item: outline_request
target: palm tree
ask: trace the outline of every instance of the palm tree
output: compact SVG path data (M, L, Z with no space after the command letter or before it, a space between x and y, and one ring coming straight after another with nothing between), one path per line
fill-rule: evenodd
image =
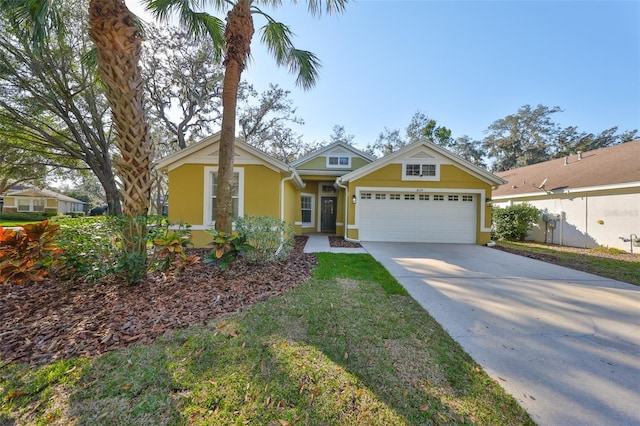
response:
M142 44L141 30L136 18L127 8L123 0L89 0L89 35L96 45L98 71L106 89L106 94L112 113L116 133L114 142L120 154L115 163L120 182L120 189L124 215L130 219L124 233L125 250L129 253L139 255L141 261L145 259L146 223L143 227L136 218L146 218L149 206L152 181L151 168L152 144L148 136L148 128L145 109L143 103L143 86L139 64ZM0 0L0 12L6 13L30 33L36 47L53 31L64 31L64 24L56 10L56 0ZM86 0L79 0L79 4L86 6Z
M180 23L192 34L197 37L207 35L212 37L215 45L224 50L223 62L225 69L222 98L223 112L220 141L218 180L216 199L216 231L230 232L232 227L232 188L236 115L236 108L240 78L249 58L252 38L254 34L254 24L253 15L258 14L266 18L266 23L261 29L262 34L261 41L266 44L278 65L288 67L289 71L297 74L296 84L307 90L314 86L318 76L319 60L313 53L295 48L291 40L292 32L286 25L276 21L260 9L258 5L262 4L275 7L281 4L280 0L178 0L143 0L147 8L157 19L166 20L174 13L178 16ZM347 0L307 0L309 12L315 15L320 15L324 4L325 13L343 12ZM221 20L203 12L196 12L191 5L199 5L208 3L220 12L227 12L226 26Z

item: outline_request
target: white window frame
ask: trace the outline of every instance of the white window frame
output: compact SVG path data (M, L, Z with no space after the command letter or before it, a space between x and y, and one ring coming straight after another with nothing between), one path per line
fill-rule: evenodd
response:
M15 207L17 212L25 213L30 212L38 212L38 213L46 211L47 203L46 199L42 198L33 198L19 197L15 197ZM26 207L28 204L28 209L20 209L21 205L20 203L21 201L25 202L22 205ZM36 210L35 207L38 203L42 206L42 210Z
M301 193L300 195L301 209L302 212L302 197L306 197L310 199L311 220L312 221L308 222L301 221L301 226L304 228L313 228L315 225L314 219L315 217L315 195L310 193ZM302 216L301 219L302 221Z
M430 161L407 161L402 163L402 181L440 181L440 164L432 160ZM416 165L420 167L420 175L407 175L407 166L411 165ZM435 175L423 175L423 170L425 166L435 166Z
M204 183L203 218L203 225L208 226L215 226L215 221L212 215L212 200L215 194L213 194L213 175L218 173L218 167L204 167ZM233 171L238 174L238 217L244 216L244 168L240 167L234 167Z
M351 162L352 157L347 155L328 155L326 158L326 167L329 168L351 168ZM330 165L332 157L333 158L337 159L337 164L331 164ZM340 159L345 159L347 160L347 164L340 164Z

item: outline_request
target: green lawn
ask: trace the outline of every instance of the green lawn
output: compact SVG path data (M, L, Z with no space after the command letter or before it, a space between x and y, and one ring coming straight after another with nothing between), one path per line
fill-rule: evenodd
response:
M547 245L530 242L511 242L501 241L497 244L515 253L523 255L534 254L542 260L581 271L633 284L640 285L640 255L623 254L619 251L605 248L598 248L589 250Z
M534 425L525 411L492 380L404 290L383 268L368 255L320 254L315 277L282 296L255 305L243 312L203 326L180 330L149 346L136 346L94 359L71 359L44 366L33 366L6 362L0 365L0 424L43 424L212 425L457 425L461 424Z

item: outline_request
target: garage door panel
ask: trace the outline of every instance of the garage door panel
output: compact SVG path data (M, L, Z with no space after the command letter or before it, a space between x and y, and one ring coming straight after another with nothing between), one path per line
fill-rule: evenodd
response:
M424 242L445 243L475 243L476 215L476 196L469 194L461 195L439 194L412 194L413 197L401 193L399 199L392 199L392 195L397 198L397 193L381 193L376 200L376 193L367 199L360 198L358 208L358 223L360 239L364 241Z

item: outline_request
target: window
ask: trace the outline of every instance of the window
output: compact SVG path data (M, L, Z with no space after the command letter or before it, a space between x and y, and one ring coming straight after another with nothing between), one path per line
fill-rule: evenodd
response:
M448 195L448 201L459 201L459 196L457 195Z
M424 201L428 201L429 199L429 195L427 194L419 194L419 200Z
M369 199L373 198L371 193L361 193L360 198L364 200Z
M328 157L327 158L327 167L350 167L351 165L351 157L345 156L330 156Z
M205 195L202 224L207 225L212 225L216 219L216 208L217 202L216 197L216 193L218 189L218 167L205 167ZM231 184L231 214L234 221L244 214L244 169L240 167L234 167L233 172L233 178Z
M323 184L322 187L322 192L325 193L336 193L336 187L331 184Z
M403 170L403 180L428 180L435 181L439 179L439 165L432 163L428 164L420 163L405 163Z
M302 226L313 226L313 197L310 195L301 195L301 202Z
M423 164L422 167L422 176L436 176L436 165L434 164Z
M436 194L433 196L433 200L436 201L444 201L444 196L442 195Z
M18 212L29 212L30 210L30 199L26 199L20 198L17 200L18 204Z
M45 200L43 199L33 199L33 211L38 212L44 212L45 208Z
M382 193L379 193L375 194L375 199L380 200L385 200L386 198L386 194Z
M399 200L401 199L400 194L390 194L390 197L388 197L392 200Z
M405 175L408 176L420 176L420 172L421 168L420 169L420 164L407 164L405 167Z
M473 200L473 196L471 195L463 195L462 197L462 201L465 202L472 202Z
M404 196L404 200L415 200L415 194L405 194Z

